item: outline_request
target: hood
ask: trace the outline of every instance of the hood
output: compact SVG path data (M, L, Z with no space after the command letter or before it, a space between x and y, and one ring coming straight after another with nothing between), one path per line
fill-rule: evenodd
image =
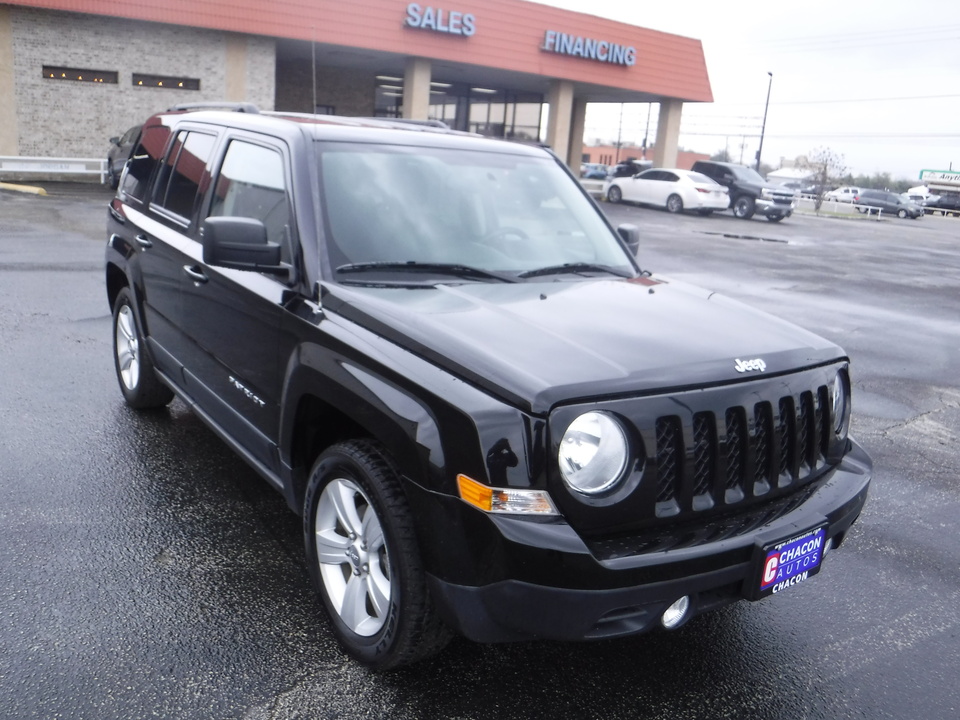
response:
M639 278L506 284L475 283L418 288L328 286L323 300L324 308L375 332L497 396L531 412L544 413L561 403L706 386L794 371L843 357L843 351L832 343L791 324L709 291L666 279Z

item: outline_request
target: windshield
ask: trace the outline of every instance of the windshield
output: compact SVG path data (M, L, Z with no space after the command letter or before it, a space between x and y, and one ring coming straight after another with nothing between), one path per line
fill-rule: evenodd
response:
M739 180L763 185L767 184L763 177L754 169L743 166L730 166L729 169L735 176Z
M637 273L620 243L576 183L549 157L452 149L327 142L317 145L330 261L341 282L368 282L399 278L414 282L429 281L431 275L473 282L559 275L611 274L630 277Z

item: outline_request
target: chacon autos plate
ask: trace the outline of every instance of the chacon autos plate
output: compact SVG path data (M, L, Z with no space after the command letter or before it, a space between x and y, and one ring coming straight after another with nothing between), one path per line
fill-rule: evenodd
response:
M781 592L802 582L819 572L821 565L826 538L827 525L823 524L783 540L767 544L758 549L755 562L756 570L752 575L745 593L750 600L758 600L773 594Z

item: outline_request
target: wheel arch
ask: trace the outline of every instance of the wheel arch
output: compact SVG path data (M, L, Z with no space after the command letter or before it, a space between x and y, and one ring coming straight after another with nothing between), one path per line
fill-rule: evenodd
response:
M301 364L289 375L284 394L279 441L282 463L289 468L290 480L286 489L288 503L297 513L301 512L310 468L323 450L337 442L352 439L369 439L377 442L389 453L401 475L423 485L436 487L442 484L445 455L439 424L434 410L395 380L341 360L326 370Z
M124 287L128 287L130 284L126 275L122 269L114 263L108 261L105 271L105 284L109 306L112 311L119 293Z

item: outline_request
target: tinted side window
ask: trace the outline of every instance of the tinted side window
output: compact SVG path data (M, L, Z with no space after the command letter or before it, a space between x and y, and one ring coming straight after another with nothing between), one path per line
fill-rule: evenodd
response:
M163 168L163 174L157 184L157 190L154 196L154 202L175 214L185 218L189 218L202 183L215 141L215 136L196 132L180 131L168 155Z
M695 170L713 179L719 179L722 175L722 168L709 164L698 165L695 168Z
M133 152L129 161L120 186L120 192L129 199L144 202L148 182L154 170L160 163L170 132L169 128L157 125L145 128L141 140Z
M283 250L283 261L289 261L292 212L289 199L282 154L275 150L239 140L232 140L229 144L217 179L210 211L210 216L230 216L251 218L261 220L266 228L268 240L280 244Z
M671 172L663 171L658 179L669 182L678 182L679 179L677 175Z

